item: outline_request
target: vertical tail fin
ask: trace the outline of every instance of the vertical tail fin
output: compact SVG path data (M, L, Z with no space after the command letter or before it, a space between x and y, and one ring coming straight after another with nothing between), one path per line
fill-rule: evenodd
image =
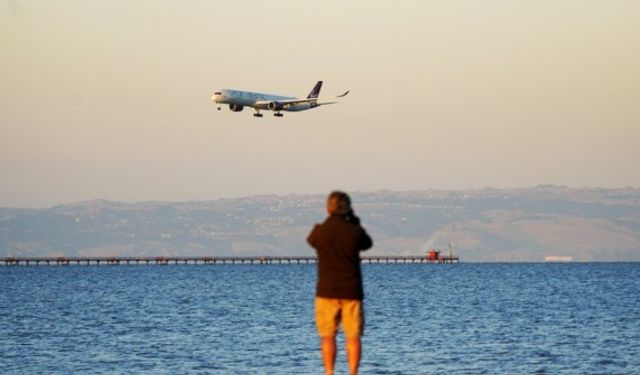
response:
M318 81L307 97L309 99L314 98L318 98L323 82L324 81Z

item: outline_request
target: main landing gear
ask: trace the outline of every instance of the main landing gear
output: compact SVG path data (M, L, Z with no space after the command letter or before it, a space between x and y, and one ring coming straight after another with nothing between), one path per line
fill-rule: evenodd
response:
M263 117L263 114L258 110L255 111L257 112L253 114L254 117L258 117L259 118ZM276 117L283 117L284 115L279 111L278 111L274 113L275 118Z
M217 110L220 111L221 110L221 106L219 103L217 106Z

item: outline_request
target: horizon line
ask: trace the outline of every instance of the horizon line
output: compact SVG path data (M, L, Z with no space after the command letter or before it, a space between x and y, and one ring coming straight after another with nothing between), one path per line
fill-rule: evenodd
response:
M270 197L308 196L310 197L323 196L327 193L310 193L293 192L291 193L262 193L250 195L244 195L228 197L222 197L207 199L159 200L155 199L147 200L119 200L107 198L99 198L81 199L45 206L0 206L0 209L16 209L35 210L52 209L72 205L94 203L104 203L134 205L139 204L162 203L177 203L231 201L251 198ZM552 184L538 184L538 185L519 187L510 187L506 188L488 186L480 188L453 188L449 189L437 188L413 189L389 189L359 190L349 191L350 195L372 194L379 193L410 193L433 192L476 192L496 190L501 191L518 191L545 188L551 188L582 191L587 190L599 190L604 191L632 189L640 191L640 187L629 185L614 187L603 187L591 186L575 187L566 185Z

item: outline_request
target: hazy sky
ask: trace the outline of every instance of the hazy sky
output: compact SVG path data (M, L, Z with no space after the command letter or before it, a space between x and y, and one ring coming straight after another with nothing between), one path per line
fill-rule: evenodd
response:
M436 188L522 187L550 183L581 187L640 186L640 1L424 1L178 1L0 0L0 206L44 207L67 202L97 198L125 201L211 199L273 193L323 193L335 188L364 191L384 189L405 190ZM233 88L304 97L317 80L325 80L323 95L352 91L340 104L276 118L269 113L259 119L245 112L217 111L209 98L216 88Z

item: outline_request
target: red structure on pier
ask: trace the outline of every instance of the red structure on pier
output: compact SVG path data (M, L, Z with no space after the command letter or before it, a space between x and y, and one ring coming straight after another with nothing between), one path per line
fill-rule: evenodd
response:
M453 255L451 249L450 250L448 255L441 255L441 252L439 250L431 249L426 253L426 259L428 263L453 263L459 261L459 257Z

